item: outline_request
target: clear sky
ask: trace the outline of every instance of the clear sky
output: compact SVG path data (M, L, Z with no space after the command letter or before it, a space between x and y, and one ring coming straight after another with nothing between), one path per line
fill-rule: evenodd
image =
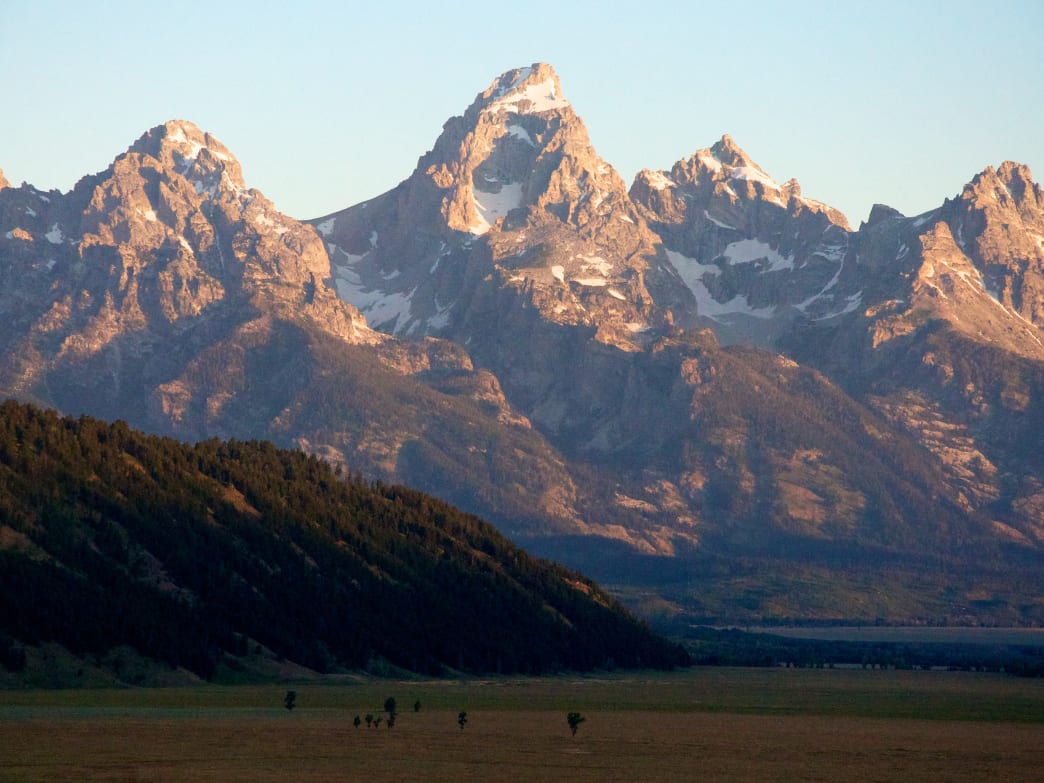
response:
M856 226L879 201L912 215L934 208L986 166L1017 159L1044 176L1044 3L1037 0L820 2L643 2L418 0L253 2L183 0L172 4L122 0L0 0L0 167L10 181L66 191L83 175L102 170L146 130L169 119L189 119L217 137L240 159L248 185L259 188L285 213L301 219L320 216L383 193L408 176L449 117L461 113L501 72L538 61L550 62L560 75L564 94L587 124L595 149L630 182L640 168L662 169L729 134L777 181L798 178L805 196L836 205Z

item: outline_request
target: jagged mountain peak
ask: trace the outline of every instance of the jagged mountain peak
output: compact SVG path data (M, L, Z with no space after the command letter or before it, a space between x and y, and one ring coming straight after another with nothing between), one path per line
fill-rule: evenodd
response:
M239 163L228 149L212 135L188 120L172 120L149 130L128 149L128 155L142 155L157 160L163 169L180 174L191 182L199 194L205 192L212 198L218 190L244 191L246 187Z
M567 222L578 223L579 202L585 194L601 204L598 194L626 191L618 174L593 151L585 125L562 94L560 80L551 65L539 63L504 72L477 98L461 118L449 122L432 151L421 159L416 174L434 183L443 192L442 211L448 228L483 236L513 210L554 205L551 211Z
M711 146L707 151L720 163L735 167L748 166L764 171L753 160L735 141L733 137L724 133L720 140Z
M488 89L479 95L473 107L478 106L481 110L493 113L532 114L561 109L570 106L569 102L563 97L559 77L552 67L545 63L535 63L530 66L507 71L495 80Z
M1029 166L1015 161L1003 161L997 172L1001 179L1010 183L1017 179L1028 184L1034 184L1033 176Z
M252 301L257 309L291 319L310 319L349 343L373 339L358 313L339 300L328 281L330 264L322 242L312 229L279 212L261 192L246 187L238 162L224 145L189 121L174 120L148 130L102 172L82 178L67 196L35 194L33 212L38 216L29 233L36 242L47 242L48 252L43 269L53 282L47 297L78 296L82 286L91 294L61 319L61 328L76 336L87 330L92 339L71 343L66 352L89 357L104 352L111 341L124 339L126 333L165 334L171 329L186 329L233 302Z
M995 299L1020 317L1040 328L1044 323L1044 193L1027 166L1007 160L997 168L987 167L967 184L958 198L947 202L944 214L962 251L969 256L982 274L985 287ZM1036 353L1040 346L1039 334L1035 332L1032 339L1022 343ZM1015 324L1020 331L1023 324Z
M867 219L861 226L861 228L872 226L886 220L897 219L901 219L905 217L899 210L886 204L880 203L874 203Z
M1011 206L1020 211L1028 209L1040 212L1044 207L1044 194L1038 184L1034 181L1032 173L1028 166L1012 161L1005 161L997 168L989 166L980 173L963 189L962 198L983 208L997 203L1000 207Z
M721 342L751 342L768 346L797 318L831 319L853 311L860 302L859 291L840 284L851 232L846 217L828 205L802 197L800 185L792 179L780 185L727 134L716 143L676 162L670 170L640 172L630 190L630 197L652 229L661 237L668 259L695 300L698 326L711 326Z
M827 213L833 222L848 229L847 221L841 213L819 202L801 198L801 187L795 179L791 179L781 185L774 179L743 150L730 135L725 134L718 142L676 162L670 171L640 171L632 187L632 197L637 196L640 201L663 201L663 198L653 197L650 191L666 191L681 188L700 190L705 198L717 196L733 203L764 201L786 208L792 198L797 198L802 205L812 210Z
M183 158L190 159L195 158L205 149L215 157L222 160L234 160L231 152L211 134L203 130L191 121L179 119L174 119L154 127L144 133L131 147L129 151L150 154L157 157L163 154L164 149L179 153Z
M792 179L781 185L774 179L743 150L730 135L726 134L710 148L699 150L688 159L677 163L671 173L677 179L694 183L705 180L720 184L720 189L739 198L746 200L758 199L772 202L784 207L792 195L800 198L800 186Z
M9 181L5 177L1 168L0 171L0 190L1 190L10 186Z
M340 294L363 311L373 327L397 334L448 334L467 317L465 311L484 295L475 292L504 286L510 299L539 301L536 308L556 322L597 326L608 317L627 340L646 326L649 281L659 273L646 274L646 267L658 259L655 238L639 217L620 175L594 151L584 123L565 99L557 75L549 65L539 63L505 72L479 95L463 115L449 119L432 149L421 158L412 176L395 189L371 201L313 221L326 240Z

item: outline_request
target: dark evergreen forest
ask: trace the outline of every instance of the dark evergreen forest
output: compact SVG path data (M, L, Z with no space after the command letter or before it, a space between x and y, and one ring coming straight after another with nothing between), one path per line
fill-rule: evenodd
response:
M211 678L219 661L261 645L281 657L322 672L367 668L375 662L433 675L451 671L536 673L604 667L669 667L689 663L685 651L659 637L584 576L528 555L484 522L415 490L365 481L303 453L278 449L267 442L207 441L192 446L86 417L75 419L9 401L0 406L0 632L6 665L17 665L16 646L56 641L78 655L97 654L119 645L130 645L143 655Z

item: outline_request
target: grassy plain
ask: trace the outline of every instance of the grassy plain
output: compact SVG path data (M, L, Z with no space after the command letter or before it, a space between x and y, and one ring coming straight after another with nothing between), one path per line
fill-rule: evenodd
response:
M627 673L598 677L425 681L353 680L296 684L298 709L290 713L281 707L286 685L79 691L0 691L0 781L341 781L480 781L559 780L582 781L921 781L1038 781L1044 765L1044 683L987 674L851 670L697 669L669 674ZM386 696L396 696L401 714L394 728L353 728L354 715L379 714ZM570 736L565 715L575 709L587 716L575 738ZM455 722L460 709L468 712L468 724L462 732Z

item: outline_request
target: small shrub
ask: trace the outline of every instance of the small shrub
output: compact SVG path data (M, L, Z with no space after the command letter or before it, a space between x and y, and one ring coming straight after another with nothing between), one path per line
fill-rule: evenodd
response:
M585 717L578 712L569 712L567 715L567 722L574 738L576 734L580 723L585 722Z

